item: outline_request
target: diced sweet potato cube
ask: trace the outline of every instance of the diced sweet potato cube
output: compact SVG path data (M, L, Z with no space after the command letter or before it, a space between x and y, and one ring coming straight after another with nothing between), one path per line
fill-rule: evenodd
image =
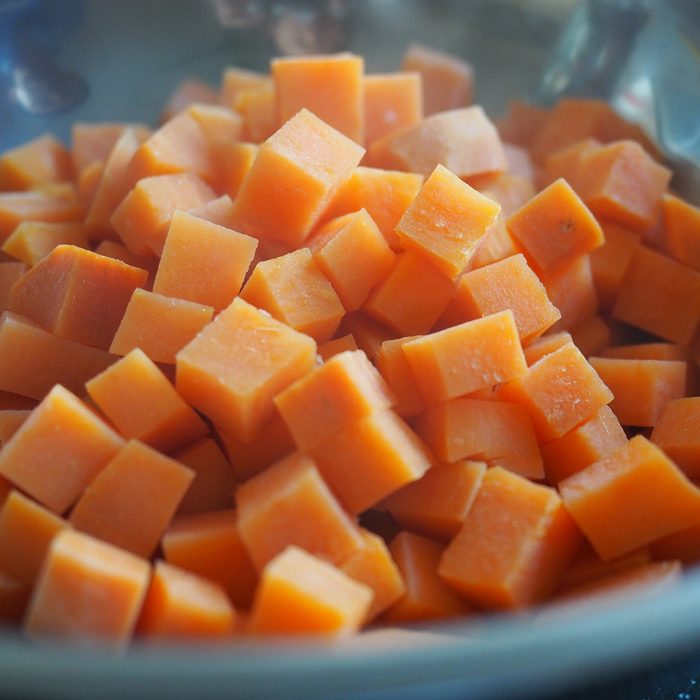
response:
M609 309L613 306L628 266L637 248L642 243L638 232L620 225L603 221L602 225L605 241L603 245L590 253L590 263L597 294L603 308Z
M100 645L116 649L124 649L130 641L150 579L150 566L147 561L111 545L67 528L54 539L49 551L24 622L24 633L35 641L59 643L69 640L75 644L85 646Z
M662 195L666 192L672 171L656 162L637 142L622 140L584 153L581 158L577 187L582 199L595 215L643 232L650 230L661 215Z
M561 436L542 445L541 452L548 482L554 486L567 477L580 471L589 465L600 460L626 444L627 438L619 421L609 406L604 406L584 423Z
M689 345L700 323L700 273L662 254L640 245L636 250L629 263L613 309L613 317L675 343Z
M0 452L0 474L44 505L60 514L67 509L122 446L123 440L86 405L63 387L56 385Z
M365 209L333 219L321 228L309 241L309 248L318 267L330 282L347 312L359 309L374 286L384 278L391 268L395 257L379 229Z
M155 364L140 349L135 349L85 384L90 397L125 438L135 438L161 451L169 452L207 434L209 429L199 416L179 395L171 383Z
M395 228L402 245L416 249L425 256L448 277L453 279L462 273L467 265L475 248L495 219L500 210L500 205L479 193L439 164L425 182L415 199L408 207Z
M33 586L37 578L52 540L60 531L68 526L65 520L14 490L6 498L0 510L0 560L2 564L2 570L22 583Z
M651 439L657 445L691 478L697 478L700 474L700 397L694 396L669 401L662 409L652 432Z
M27 272L27 266L22 262L9 262L0 262L0 310L4 312L7 308L7 304L12 286Z
M193 78L186 78L177 85L166 101L165 106L161 115L161 121L167 121L181 111L193 103L206 104L219 104L219 91L214 87L200 80Z
M561 314L561 318L550 328L554 331L558 331L575 328L595 315L598 310L598 299L589 255L581 255L572 261L561 266L541 278L550 300Z
M610 407L623 426L654 426L665 404L672 400L681 398L685 395L686 375L686 363L681 361L644 360L592 357L588 360L615 396Z
M332 55L312 56L293 56L273 59L271 63L271 74L275 89L278 125L282 126L302 109L307 109L328 124L358 143L364 143L364 93L363 86L364 58L346 52Z
M473 70L470 64L460 57L418 44L411 44L403 56L401 67L402 71L416 71L422 76L424 109L426 115L466 106L471 103L473 91Z
M444 550L443 544L409 532L401 532L389 543L390 550L404 581L405 593L383 616L384 622L410 622L447 619L463 616L473 612L473 608L465 599L446 584L438 574L438 566Z
M177 173L141 178L125 197L112 215L110 221L119 236L130 251L141 255L151 253L161 255L170 222L175 209L188 210L200 206L214 198L214 193L195 173Z
M528 265L523 254L518 254L465 273L457 283L453 302L458 308L462 317L460 322L470 320L511 308L521 341L527 344L543 333L560 318L560 313L549 300L546 290L537 276Z
M525 374L527 368L512 311L508 309L488 316L421 337L404 344L403 350L426 405L431 405L520 377Z
M604 240L603 232L598 222L571 187L565 180L559 179L540 192L508 219L507 224L510 233L523 248L528 259L536 270L541 273L549 272L558 266L569 262L603 244Z
M557 438L587 420L603 407L612 401L613 395L574 344L566 344L557 350L546 355L529 367L525 374L502 386L499 391L499 399L522 404L529 411L539 442L545 442Z
M134 184L129 168L130 161L148 134L129 128L123 131L104 160L104 165L85 217L85 224L107 230L111 228L110 219L116 209Z
M418 336L407 336L402 338L387 340L383 342L375 360L375 364L395 398L394 410L403 417L410 417L420 414L425 408L425 404L422 398L415 379L402 348L405 343L412 341Z
M251 237L209 222L182 211L176 211L171 220L153 286L154 293L195 302L213 307L218 311L228 306L239 293L257 246L257 241Z
M364 76L363 84L364 98L364 142L371 145L376 140L418 123L423 117L423 85L422 76L417 72L374 74Z
M568 510L600 557L605 560L624 554L664 536L700 524L700 492L659 448L641 435L637 435L621 448L561 482L559 489Z
M374 596L364 621L370 622L399 599L405 592L403 580L387 546L381 537L365 529L360 529L363 540L363 547L352 555L339 566L342 571L355 580L369 587L373 591Z
M274 417L256 432L251 439L245 441L241 440L232 433L217 426L217 433L231 462L237 477L241 481L245 481L264 470L271 465L281 460L296 450L296 444L286 424L275 409Z
M151 557L195 474L185 466L133 439L123 447L91 482L71 512L70 522L77 529L139 555L146 557Z
M185 465L194 472L195 476L178 508L177 515L183 515L214 511L229 508L233 505L233 492L237 482L235 472L222 450L213 438L204 438L197 441L188 447L175 453L174 458Z
M297 381L275 397L275 404L300 449L307 451L350 427L357 421L372 413L389 408L393 402L393 398L383 379L362 351L357 350L335 356Z
M338 354L349 351L354 351L358 349L358 347L351 333L332 339L318 346L317 350L319 355L324 361L328 361L332 357Z
M370 414L311 450L320 472L342 503L353 513L362 512L405 484L420 478L430 466L432 459L422 442L408 426L390 409Z
M392 268L384 279L376 286L363 306L366 312L381 323L391 328L401 335L410 335L426 333L431 329L448 304L453 290L453 283L441 273L416 250L408 250L397 255ZM356 340L362 346L356 334Z
M486 461L490 465L498 465L528 478L541 479L544 475L542 460L532 423L527 411L522 406L496 401L487 401L464 397L444 402L430 408L416 419L416 431L440 460L451 463L466 458Z
M58 245L63 244L69 244L84 248L88 248L88 234L84 225L77 223L24 222L18 226L1 247L3 251L31 267L35 265Z
M461 527L476 497L487 466L484 462L462 460L449 464L440 463L431 467L422 478L401 488L382 502L382 507L387 509L403 528L440 541L447 542L455 536Z
M295 546L289 546L265 566L255 598L250 623L250 631L254 634L325 634L335 636L343 636L357 631L366 618L373 596L372 590L325 561Z
M481 487L461 530L448 546L441 559L439 573L446 582L478 606L493 609L514 609L526 607L542 601L554 591L580 545L581 537L577 527L554 489L538 485L499 467L494 467L484 474Z
M153 574L138 622L137 629L138 636L149 640L213 640L231 635L234 629L235 619L235 611L223 589L217 584L161 561L155 563Z
M144 138L148 135L149 129L143 125L127 123L101 122L75 122L71 129L71 155L75 174L79 174L86 168L99 161L106 161L118 140L127 129L133 129Z
M219 426L232 432L242 440L250 439L274 414L273 397L312 368L315 361L316 343L309 337L297 332L238 298L211 323L177 355L177 373L176 386L180 394L193 406L204 413Z
M39 401L57 384L61 384L71 391L80 394L84 393L84 383L93 376L102 371L114 361L115 357L101 350L60 338L46 331L30 320L7 311L0 318L0 391L10 392Z
M428 177L439 163L460 178L466 178L481 174L506 171L507 163L500 138L497 131L479 105L462 109L454 109L427 117L416 125L376 141L369 150L367 157L368 165L385 168L419 173Z
M268 562L290 545L295 545L339 565L363 545L358 528L338 503L324 482L313 460L296 452L240 486L236 494L239 532L258 571L262 570Z
M571 334L567 331L557 331L559 332L549 333L541 337L524 347L524 352L528 366L530 366L546 355L557 350L568 343L572 342Z
M60 245L30 270L12 288L8 301L8 309L32 319L51 332L63 338L102 349L108 348L117 329L133 291L145 285L148 275L146 271L72 245Z
M301 249L273 259L257 263L241 292L242 299L266 311L295 330L313 337L318 342L324 342L333 336L345 312L341 302L331 284L319 268L308 248Z
M258 237L269 237L297 245L304 241L318 222L324 210L336 190L359 162L364 152L361 147L305 109L293 117L261 146L254 163L243 181L235 203L235 214L243 232ZM274 192L275 207L269 205L270 192ZM314 154L313 160L308 157L310 153Z
M242 183L257 156L259 148L257 144L238 141L222 145L217 152L220 187L230 198L235 199L240 189Z
M79 222L82 217L82 208L75 194L62 192L46 192L37 190L24 192L0 192L0 241L4 241L20 223L27 221L62 222Z
M73 173L70 153L53 135L45 134L12 149L5 151L0 157L0 191L8 191L27 190L38 186L71 179Z
M242 133L242 138L256 144L260 144L267 140L277 130L276 102L274 87L271 80L267 79L259 85L240 90L233 100L232 107L243 118Z
M109 351L117 355L125 355L138 347L153 361L168 364L175 364L177 353L193 340L198 333L211 321L214 313L213 307L189 301L168 297L141 289L135 289L112 341Z
M258 576L239 533L236 514L234 510L222 510L176 517L161 541L165 559L169 562L183 569L220 584L225 590L236 608L250 608Z
M420 174L359 166L355 168L335 193L323 215L322 222L347 214L359 211L364 208L371 217L392 249L396 251L401 249L398 237L394 230L399 220L422 186L424 179Z
M662 197L663 207L664 234L667 250L674 258L700 272L700 208L678 197L669 194Z

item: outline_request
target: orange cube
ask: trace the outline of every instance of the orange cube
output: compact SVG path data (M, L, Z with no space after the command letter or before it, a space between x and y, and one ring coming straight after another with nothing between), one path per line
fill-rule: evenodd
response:
M177 211L173 214L168 230L153 286L153 292L162 295L191 301L210 306L219 311L229 305L240 291L245 276L253 259L258 242L251 237L209 222L182 211Z
M257 570L261 571L268 562L290 545L295 545L339 565L362 546L363 542L357 526L340 506L326 485L312 459L296 452L240 486L236 494L238 506L238 526L240 535Z
M217 584L161 561L157 561L137 626L137 635L148 640L215 640L231 635L234 629L235 619L235 611L223 589Z
M700 272L700 208L678 197L669 194L662 197L663 207L664 234L667 250L674 258Z
M394 623L439 620L465 616L474 610L472 606L460 595L444 582L438 574L438 568L444 549L443 544L409 532L401 532L389 543L390 550L404 581L405 593L385 614L383 618L385 622Z
M123 440L83 402L58 384L37 407L0 452L0 474L41 503L58 513L64 512L76 499L123 445Z
M438 570L441 577L473 603L488 609L518 609L540 602L554 591L581 543L580 533L555 489L538 485L499 467L494 467L484 474L482 485L461 529L445 550Z
M309 241L309 246L316 264L332 285L346 311L352 311L360 308L374 286L384 278L393 265L395 256L375 223L364 208L359 211L333 219L323 226Z
M211 438L203 438L174 454L174 458L192 470L195 475L193 480L178 507L177 514L181 515L213 511L229 508L233 505L233 492L237 481L233 468L217 443Z
M2 246L3 252L25 263L30 267L35 265L58 245L63 244L69 244L84 248L88 248L88 235L86 227L79 223L24 222L20 224L6 240Z
M685 395L686 377L686 362L680 361L645 360L590 357L589 362L612 392L615 398L609 406L623 426L654 426L664 406L670 401L681 398Z
M439 164L461 178L467 178L487 173L501 172L508 169L502 143L497 131L480 106L474 106L461 109L454 109L429 116L414 126L376 141L369 150L367 156L368 164L372 166L418 173L428 177Z
M374 595L365 619L366 623L374 619L385 610L396 602L405 592L403 580L387 546L381 537L365 529L361 529L361 535L363 539L363 547L352 555L339 566L340 570L355 580L367 586L373 591Z
M182 349L212 320L214 312L213 307L185 300L172 298L141 289L135 289L113 338L109 351L117 355L126 355L137 347L153 361L166 364L175 364L177 353Z
M405 343L412 341L418 336L407 336L402 338L386 340L382 344L375 360L376 366L395 398L394 410L403 417L410 417L420 414L425 408L425 404L421 397L419 389L402 348Z
M230 431L243 440L250 439L274 414L273 397L312 368L316 358L316 345L313 339L290 328L257 309L238 297L183 349L177 355L176 388L186 401L212 419L217 425Z
M103 349L108 348L134 290L145 285L148 275L146 271L72 245L59 245L13 286L8 301L8 309L28 317L59 337Z
M510 308L513 313L518 332L522 343L528 343L543 333L560 318L560 314L548 298L546 290L537 276L528 265L523 254L518 254L468 272L462 276L457 283L453 305L457 306L463 321L475 319Z
M161 255L171 218L176 209L187 210L200 206L214 198L214 193L195 173L177 173L142 178L126 196L111 216L111 223L119 236L130 251L141 255L150 253Z
M295 330L313 337L318 343L328 341L336 331L345 311L341 302L329 281L319 268L308 248L301 248L293 252L257 264L251 274L241 292L241 298L259 308L269 312L272 316Z
M162 548L166 560L172 564L221 585L227 593L236 608L250 608L258 578L257 573L239 533L236 513L232 510L220 510L177 517L169 527L162 540Z
M271 63L271 74L275 90L278 126L282 126L302 109L307 109L328 124L359 144L364 142L364 92L363 85L364 61L362 57L347 52L333 55L311 56L293 56L273 59Z
M56 384L61 384L74 393L83 394L85 381L102 371L114 361L114 356L98 349L60 338L44 330L30 320L9 312L0 315L0 392L9 392L37 400L42 400Z
M360 513L402 486L421 477L434 461L422 442L408 426L390 409L373 413L358 421L342 432L328 439L310 451L315 460L322 475L342 503L353 513Z
M28 190L39 186L71 179L73 172L71 154L53 135L45 134L14 148L5 151L0 157L0 191L7 191Z
M357 421L375 412L389 408L393 403L393 397L380 375L361 350L338 354L295 382L275 397L274 401L277 408L301 450L308 451L330 438L349 428Z
M539 442L545 442L557 438L590 418L598 411L613 400L613 395L575 345L569 343L546 355L530 366L526 373L501 387L499 391L499 399L523 405L529 411Z
M471 103L473 94L473 70L470 64L460 57L418 44L411 44L404 54L401 65L402 71L416 71L422 76L424 109L426 115L466 106Z
M527 368L512 311L508 309L488 316L421 337L404 344L403 350L425 403L431 405L515 379L525 374Z
M364 102L364 140L366 144L371 144L375 141L418 123L423 117L423 84L421 75L416 72L365 75L363 80Z
M640 246L636 250L626 270L613 310L613 317L673 342L684 345L689 345L700 323L700 272L646 247Z
M598 310L598 299L589 255L582 255L543 276L542 280L550 300L561 314L561 318L552 326L552 330L557 331L565 329L573 329L591 318Z
M455 536L461 527L475 499L487 468L484 462L462 460L451 464L437 464L431 467L422 478L403 487L389 496L381 504L399 523L405 529L446 543Z
M700 397L694 396L670 401L663 407L658 418L650 439L656 444L691 478L696 478L700 473L700 410Z
M11 490L0 510L0 558L3 572L25 584L33 586L38 576L51 543L55 536L69 525L65 520L15 490Z
M588 420L560 437L541 445L541 452L548 482L555 487L564 479L582 470L589 465L600 460L626 444L627 438L618 419L609 406L604 406Z
M128 439L137 439L159 450L167 452L180 447L207 434L209 429L199 416L179 395L171 383L156 365L140 349L135 349L86 383L86 389L90 397L121 434Z
M639 434L622 447L601 460L559 483L559 490L568 510L600 557L605 560L624 554L664 536L700 524L700 492L659 448Z
M421 174L372 168L360 166L355 168L335 193L323 215L321 222L326 222L333 218L356 212L364 208L371 217L392 249L398 252L401 248L394 229L408 206L414 199L423 183L424 179Z
M250 623L250 631L254 634L323 634L335 636L344 636L357 631L365 620L373 597L373 591L325 561L295 546L289 546L265 566L254 601Z
M540 273L546 273L602 245L604 241L603 231L595 218L571 187L565 180L559 179L540 192L508 219L507 224L510 233L522 247L532 266Z
M70 191L51 191L34 190L25 192L0 192L0 241L4 241L20 223L27 221L62 222L76 222L81 220L83 215L82 208L74 192Z
M362 158L364 149L304 108L294 116L261 146L253 165L244 179L235 202L235 216L243 232L256 237L272 237L296 246L306 239L317 223L336 190ZM271 186L274 190L275 206L270 206L269 198ZM308 153L314 153L314 158L309 160Z
M94 479L73 508L69 520L76 529L144 557L152 556L163 534L194 477L194 473L184 465L133 439L123 447Z
M622 140L584 153L581 158L577 188L582 199L595 215L643 232L650 230L661 215L662 195L666 192L671 175L671 171L654 160L638 142Z
M423 185L417 196L404 213L396 228L400 242L406 247L414 248L429 259L446 276L453 279L462 273L469 262L475 247L495 220L501 206L479 193L442 166L438 165Z
M626 227L609 222L601 222L605 238L605 244L590 253L590 263L596 290L601 306L606 309L611 309L614 303L630 262L641 242L639 233Z
M402 335L412 335L426 333L431 329L446 307L452 294L453 284L417 251L408 250L397 255L393 266L385 278L376 286L363 306L364 310L375 319ZM359 338L355 335L358 344L362 347Z
M542 479L544 475L542 460L530 417L522 406L496 401L464 397L444 402L430 408L416 419L415 426L417 433L440 460L451 463L467 458L485 461L491 466L498 465L528 478Z
M130 640L147 590L150 577L150 566L147 561L111 545L67 528L53 540L24 621L24 633L35 641L64 643L68 640L75 644L87 647L98 645L120 650L125 648Z

